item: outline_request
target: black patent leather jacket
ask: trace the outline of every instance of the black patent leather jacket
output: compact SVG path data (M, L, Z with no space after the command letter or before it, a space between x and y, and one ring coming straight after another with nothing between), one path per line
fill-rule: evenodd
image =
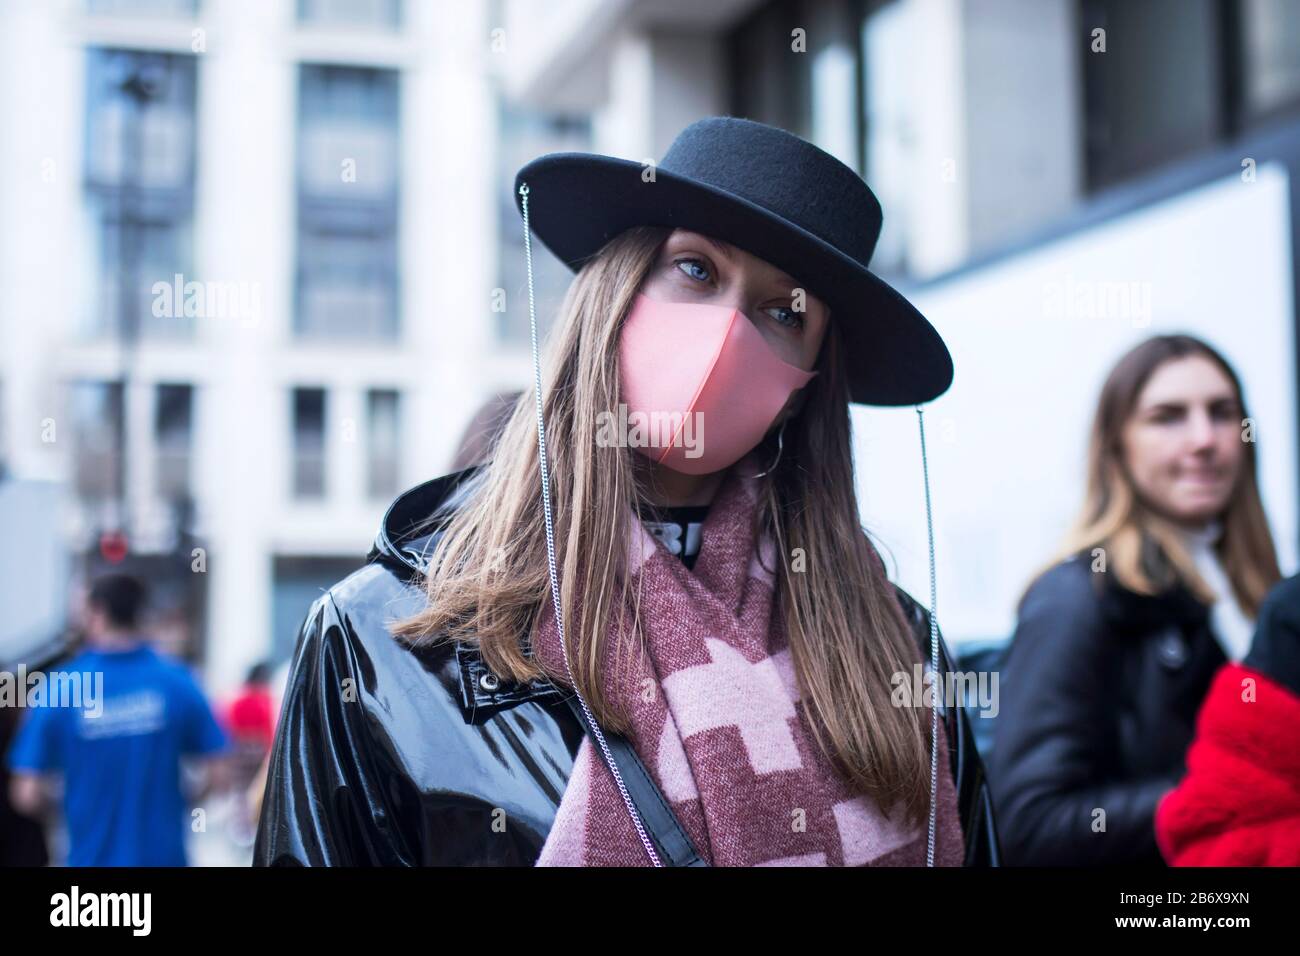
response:
M1001 669L1000 713L990 764L992 793L1006 823L1003 829L1006 863L1012 866L1165 865L1156 839L1155 814L1161 799L1185 775L1185 756L1196 734L1197 717L1214 678L1226 659L1213 630L1210 611L1183 585L1157 595L1140 595L1120 585L1114 574L1094 573L1090 553L1056 564L1034 582L1021 602L1017 627ZM1105 827L1095 827L1097 808L1105 810Z
M423 608L422 572L440 534L425 522L436 511L450 511L464 500L475 467L424 483L400 496L388 510L365 565L314 602L299 637L271 755L254 854L254 865L533 865L553 823L583 732L558 689L549 684L509 685L490 674L470 644L448 644L412 650L389 635L388 624ZM947 734L969 865L998 865L1000 856L990 794L964 711L940 709ZM929 614L899 590L923 650L929 656ZM946 647L941 647L941 670L950 670Z

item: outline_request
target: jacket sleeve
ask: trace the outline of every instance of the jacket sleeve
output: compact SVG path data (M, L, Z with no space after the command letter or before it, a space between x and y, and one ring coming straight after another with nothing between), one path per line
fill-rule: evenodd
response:
M1068 561L1045 573L1027 593L1002 672L1000 710L990 766L990 775L1005 863L1012 865L1108 865L1134 863L1155 855L1154 813L1158 802L1176 783L1176 777L1156 776L1116 781L1106 768L1116 766L1119 737L1113 697L1119 674L1114 636L1102 618L1088 570Z
M363 676L349 624L328 592L314 603L303 625L285 692L274 745L271 753L254 851L254 866L333 865L349 866L397 864L403 861L401 842L388 826L396 819L388 805L390 797L375 783L379 778L365 718Z
M1198 716L1196 737L1187 755L1188 773L1180 785L1160 802L1156 817L1157 837L1162 854L1171 865L1182 866L1300 866L1300 750L1295 743L1300 723L1300 698L1259 671L1235 664L1220 669Z

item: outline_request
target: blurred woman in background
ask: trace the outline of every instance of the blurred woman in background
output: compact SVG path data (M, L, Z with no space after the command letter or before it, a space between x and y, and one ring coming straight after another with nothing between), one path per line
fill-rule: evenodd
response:
M1240 661L1249 649L1254 617L1267 591L1281 576L1257 485L1255 439L1238 377L1222 356L1205 342L1183 334L1148 338L1120 359L1103 386L1092 427L1085 505L1055 564L1035 578L1020 602L1018 623L1003 670L1001 713L989 770L1006 860L1014 865L1159 864L1153 819L1157 803L1181 778L1197 712L1215 673L1227 661Z

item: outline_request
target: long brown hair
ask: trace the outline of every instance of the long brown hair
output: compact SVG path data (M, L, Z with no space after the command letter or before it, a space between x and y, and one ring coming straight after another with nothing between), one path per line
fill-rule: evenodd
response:
M901 804L905 816L920 821L928 814L929 710L891 704L891 678L922 659L877 553L859 524L852 465L847 385L835 321L831 321L802 410L787 422L779 466L765 480L758 521L773 535L781 561L776 574L804 710L819 745L857 792L872 795L886 812ZM607 621L630 605L632 627L641 640L639 595L630 595L624 565L630 522L642 513L642 492L629 448L597 448L598 414L615 411L619 399L618 336L635 295L671 229L635 226L612 240L574 278L547 346L544 388L553 517L563 612L574 680L603 727L625 734L630 726L607 695L602 664ZM535 403L531 389L520 397L472 498L448 522L427 574L428 609L394 626L394 634L414 643L454 640L478 642L485 664L500 677L521 682L545 677L567 687L567 675L549 673L521 647L549 590L544 521L540 502ZM790 571L792 549L802 549L807 571ZM759 453L769 462L777 452L770 433Z
M1240 379L1224 357L1209 344L1191 335L1154 336L1136 345L1119 360L1105 381L1096 407L1089 444L1086 498L1081 512L1058 553L1057 560L1097 548L1104 549L1108 565L1124 588L1150 596L1181 583L1206 604L1213 603L1216 597L1199 573L1176 527L1142 502L1126 469L1121 435L1148 380L1164 362L1200 355L1216 364L1231 382L1244 419L1249 419ZM1276 553L1258 489L1256 446L1247 440L1239 476L1221 518L1223 533L1216 547L1239 606L1253 617L1269 588L1281 578Z

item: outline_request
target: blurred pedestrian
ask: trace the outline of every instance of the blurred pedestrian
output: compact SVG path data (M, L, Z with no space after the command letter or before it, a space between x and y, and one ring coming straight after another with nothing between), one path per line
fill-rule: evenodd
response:
M250 668L244 683L225 711L225 722L232 740L230 764L231 794L235 802L231 836L241 846L251 846L255 836L259 799L253 799L252 787L259 778L274 739L277 705L271 686L271 668L268 662L259 662Z
M269 749L261 761L256 773L245 790L245 798L249 816L256 828L260 816L269 766L270 754ZM285 689L287 685L293 659L282 661L270 675L269 685L272 696L272 712L274 716L274 723L278 727Z
M141 627L147 596L143 582L132 576L111 573L95 580L88 595L86 620L88 648L46 675L47 700L31 709L7 757L12 776L10 797L16 809L32 817L48 811L52 784L62 781L62 805L69 838L68 866L185 866L185 835L189 818L182 788L182 756L218 756L226 746L226 736L186 666L155 653ZM219 764L208 761L204 793L222 784ZM78 687L80 700L55 699L55 687Z
M1294 576L1275 587L1263 605L1250 652L1240 664L1228 664L1218 673L1199 715L1196 736L1187 755L1188 772L1178 787L1162 800L1156 812L1156 833L1163 855L1170 864L1182 866L1300 866L1300 576Z
M44 866L50 861L45 833L38 820L15 811L9 796L10 790L10 774L6 766L0 766L0 868L20 866ZM17 708L0 706L0 754L6 753L18 726L21 711Z
M270 746L274 735L276 714L274 697L270 683L271 673L269 663L260 662L251 667L242 686L226 709L226 722L234 744L256 752L258 762Z
M1103 385L1092 428L1085 506L1058 562L1035 579L1023 597L1001 684L1001 712L990 762L990 775L1006 861L1013 865L1160 864L1153 821L1157 804L1182 776L1197 712L1215 674L1226 660L1239 661L1249 649L1252 621L1267 591L1281 576L1256 481L1256 448L1239 380L1227 361L1207 343L1186 335L1168 335L1145 340L1122 357Z

